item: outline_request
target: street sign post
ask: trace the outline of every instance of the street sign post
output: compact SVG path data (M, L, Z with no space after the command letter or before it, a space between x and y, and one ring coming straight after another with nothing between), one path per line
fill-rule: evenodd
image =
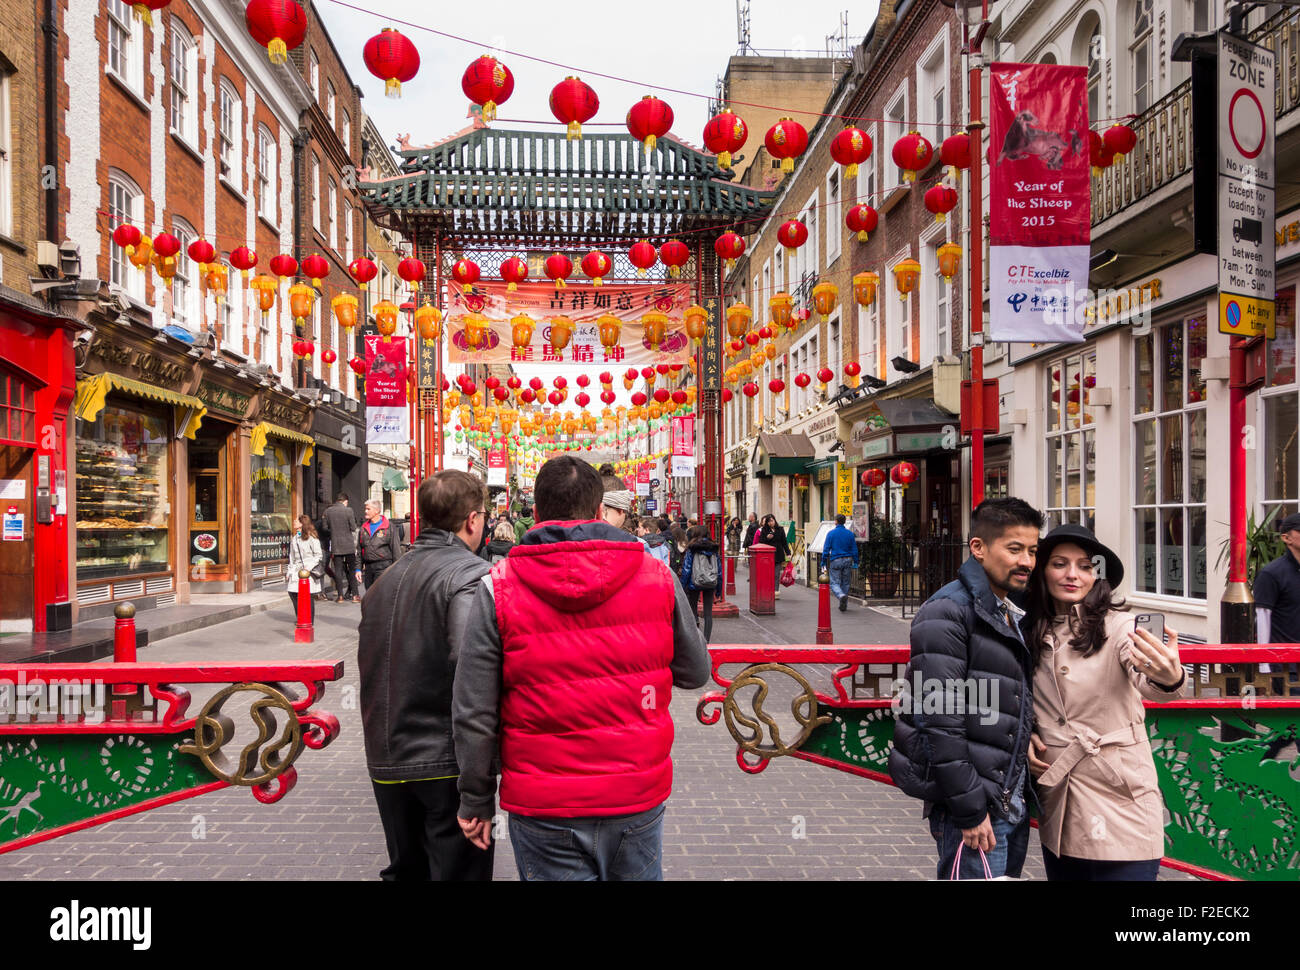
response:
M1275 53L1220 31L1218 63L1218 196L1219 331L1238 336L1275 336L1275 168L1274 164L1275 106Z

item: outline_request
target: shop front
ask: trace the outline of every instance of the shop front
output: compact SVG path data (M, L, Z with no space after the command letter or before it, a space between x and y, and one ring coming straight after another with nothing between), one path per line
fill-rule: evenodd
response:
M315 483L310 512L314 520L319 521L324 511L340 493L346 493L360 518L364 497L369 494L369 463L366 456L364 421L355 413L322 402L313 412L310 436L316 447L313 462Z
M303 431L312 418L309 405L274 387L262 394L248 434L249 474L249 546L250 582L253 586L273 586L282 582L288 560L290 542L296 529L296 519L308 504L307 496L315 448L314 439Z

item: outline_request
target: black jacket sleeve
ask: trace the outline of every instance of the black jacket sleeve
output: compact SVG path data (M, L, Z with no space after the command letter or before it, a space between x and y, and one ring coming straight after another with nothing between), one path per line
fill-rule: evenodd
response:
M459 653L456 661L452 703L453 736L459 772L460 818L493 818L497 783L494 765L499 740L501 683L503 662L503 647L497 625L494 596L490 576L485 576L478 584L463 627L464 633L453 642L459 642Z

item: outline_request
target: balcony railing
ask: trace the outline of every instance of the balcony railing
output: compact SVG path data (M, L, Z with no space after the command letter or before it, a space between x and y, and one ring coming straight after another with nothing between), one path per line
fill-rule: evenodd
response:
M1176 87L1131 123L1138 141L1129 156L1106 169L1092 184L1092 224L1096 226L1190 171L1192 162L1192 108L1190 79ZM1276 114L1279 119L1300 105L1300 10L1278 14L1250 32L1251 40L1274 51L1277 68Z

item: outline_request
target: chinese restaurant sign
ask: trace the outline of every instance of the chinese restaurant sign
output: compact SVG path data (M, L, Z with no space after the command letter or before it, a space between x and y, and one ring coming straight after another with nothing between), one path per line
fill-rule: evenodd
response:
M386 341L378 335L367 335L365 339L367 369L365 382L367 443L388 443L407 444L410 440L409 417L407 395L408 373L408 350L406 337L396 336Z
M993 63L990 75L990 340L1002 342L1039 341L1082 342L1090 250L1090 171L1086 68L1053 65Z

